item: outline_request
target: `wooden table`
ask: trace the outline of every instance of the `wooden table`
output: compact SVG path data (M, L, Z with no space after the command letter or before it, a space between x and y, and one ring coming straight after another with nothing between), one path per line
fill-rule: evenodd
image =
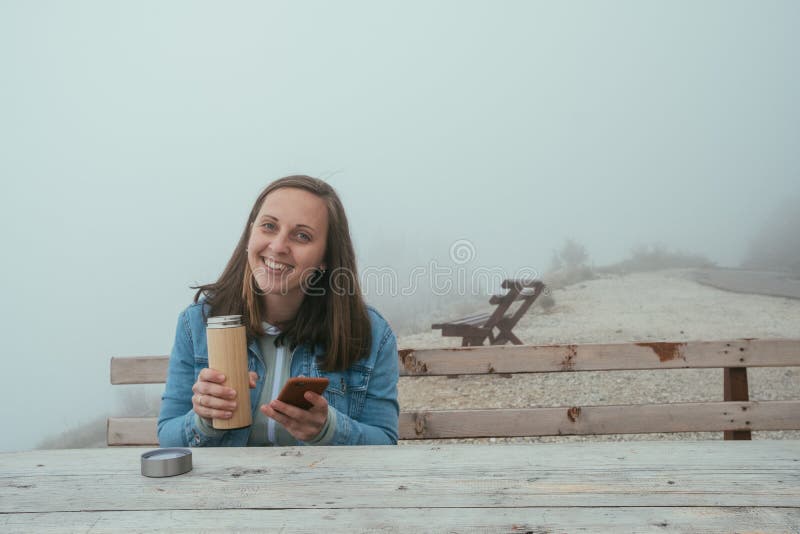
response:
M757 441L747 442L636 442L500 445L407 445L395 447L242 448L193 449L194 470L173 478L152 479L140 476L140 448L34 451L0 454L0 532L150 530L273 530L283 528L293 532L317 532L377 530L411 532L436 531L574 532L579 530L627 532L744 531L792 532L800 531L800 441Z

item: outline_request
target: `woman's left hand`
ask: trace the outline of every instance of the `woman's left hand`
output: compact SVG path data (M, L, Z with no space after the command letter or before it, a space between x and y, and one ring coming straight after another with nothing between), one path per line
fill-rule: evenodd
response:
M288 404L276 399L260 407L261 412L279 423L295 438L301 441L309 441L317 437L327 420L328 414L328 402L323 396L307 390L304 395L305 399L311 403L312 407L306 410Z

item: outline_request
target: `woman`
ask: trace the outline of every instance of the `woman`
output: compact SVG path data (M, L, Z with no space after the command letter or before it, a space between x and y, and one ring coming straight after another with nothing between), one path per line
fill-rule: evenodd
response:
M397 444L399 410L397 400L398 359L395 336L386 321L373 309L365 305L357 278L355 255L344 210L335 190L323 181L306 176L290 176L271 183L257 198L238 244L222 275L215 283L199 286L194 303L179 315L158 424L160 446L213 446ZM222 315L241 315L248 334L248 360L251 388L249 398L236 398L235 391L222 385L224 378L220 372L208 368L206 317ZM322 396L306 391L305 398L313 405L307 411L275 399L287 377L300 376L327 377L330 384ZM237 402L249 402L253 413L253 425L242 429L222 430L212 428L211 418L229 418Z

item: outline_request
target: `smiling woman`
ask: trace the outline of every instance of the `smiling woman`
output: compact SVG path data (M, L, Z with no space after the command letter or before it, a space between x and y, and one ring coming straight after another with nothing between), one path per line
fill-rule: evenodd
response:
M256 199L237 245L218 281L197 287L196 301L180 314L158 424L160 446L328 445L396 444L399 410L397 400L398 358L394 333L379 312L365 305L358 281L354 250L344 209L334 189L324 181L306 176L289 176L269 184ZM247 331L250 399L236 398L236 391L226 386L223 373L208 367L207 317L240 314ZM312 406L306 410L282 402L276 398L287 378L299 376L327 377L331 386L321 395L308 391L304 397ZM214 429L210 420L230 418L238 402L249 402L254 423L246 428L227 430Z
M319 276L326 271L325 257L328 228L328 217L325 202L317 195L302 189L283 187L275 190L264 199L256 220L257 226L251 223L247 251L248 261L246 275L248 279L253 276L265 303L266 321L272 324L279 325L289 322L296 314L314 278Z

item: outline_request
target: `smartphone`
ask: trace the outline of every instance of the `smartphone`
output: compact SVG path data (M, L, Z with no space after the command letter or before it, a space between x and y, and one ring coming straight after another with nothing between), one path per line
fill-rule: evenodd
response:
M312 407L312 404L307 401L304 397L305 391L312 391L321 395L325 390L329 383L329 379L323 377L319 378L305 377L292 377L287 380L277 398L281 401L306 410Z

